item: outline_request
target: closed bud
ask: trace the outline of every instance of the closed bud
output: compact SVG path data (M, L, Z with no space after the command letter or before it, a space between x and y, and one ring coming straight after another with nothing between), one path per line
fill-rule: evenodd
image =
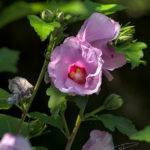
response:
M40 135L46 130L47 126L47 125L42 122L38 120L34 120L30 122L29 125L28 130L29 128L29 138L35 137Z
M64 17L64 13L63 12L59 12L55 15L58 15L56 17L56 21L62 22Z
M45 21L47 22L51 22L53 19L53 12L51 10L45 9L47 10L43 10L41 14L41 18Z
M119 108L123 105L123 101L121 97L119 95L115 94L111 94L111 95L107 97L103 105L104 105L105 109L108 110L115 110Z

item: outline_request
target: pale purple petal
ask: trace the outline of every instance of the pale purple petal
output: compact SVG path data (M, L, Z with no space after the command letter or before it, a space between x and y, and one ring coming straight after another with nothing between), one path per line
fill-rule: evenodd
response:
M74 37L70 37L65 40L64 43L54 49L54 50L51 57L51 61L48 66L48 71L51 78L54 84L61 92L68 93L75 93L79 95L87 95L91 94L96 93L99 91L101 83L102 68L102 64L103 62L100 56L101 56L102 52L96 48L92 47L89 43L85 42L86 41L83 42ZM85 68L87 75L85 82L86 82L84 85L78 84L68 77L68 72L71 65L74 65L79 66Z
M85 21L78 34L77 37L83 41L92 42L97 40L101 40L110 41L114 39L118 36L120 29L120 25L118 23L104 15L99 13L93 13L89 18L89 19Z
M102 58L104 62L103 65L103 70L105 70L104 74L107 75L108 79L111 80L113 79L111 75L108 71L112 71L117 68L119 68L126 64L126 58L123 54L119 54L115 52L115 51L112 47L108 45L109 42L115 39L116 39L119 34L120 30L120 26L119 23L113 20L102 14L98 13L94 13L85 21L80 30L78 33L77 38L83 42L85 41L89 42L92 46L96 48L102 52ZM108 70L107 72L106 74L106 70ZM98 55L98 52L97 53Z
M31 150L31 146L29 142L23 137L18 135L16 136L12 135L7 133L7 134L4 135L0 143L0 150Z
M68 42L72 41L81 45L83 46L81 47L87 48L88 51L88 48L91 49L91 46L92 42L91 44L86 41L79 39L76 37L71 37L73 36L66 38L64 41L65 44L66 42L70 41ZM101 56L102 54L102 53L101 49L93 48L98 56Z
M126 64L126 57L122 54L116 53L114 49L106 43L104 42L98 41L96 41L92 43L92 47L93 46L102 50L102 59L104 60L103 69L112 71L117 68L119 68Z
M120 27L119 23L114 21L114 20L111 19L111 20L115 27L114 34L114 36L112 40L116 39L118 36L120 32Z
M17 150L31 150L31 146L27 140L21 136L16 136L16 139L15 146Z
M111 134L110 134L107 132L98 130L94 130L90 133L90 137L89 139L85 144L84 146L83 144L82 150L114 150L114 147L112 138Z

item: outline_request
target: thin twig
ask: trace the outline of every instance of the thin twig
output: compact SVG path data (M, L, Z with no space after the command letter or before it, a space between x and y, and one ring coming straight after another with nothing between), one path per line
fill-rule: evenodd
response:
M32 96L30 100L27 108L23 111L21 120L17 131L17 134L20 134L22 127L28 112L31 105L34 99L40 85L43 79L46 69L47 69L48 61L45 59L43 66L37 81L33 91Z

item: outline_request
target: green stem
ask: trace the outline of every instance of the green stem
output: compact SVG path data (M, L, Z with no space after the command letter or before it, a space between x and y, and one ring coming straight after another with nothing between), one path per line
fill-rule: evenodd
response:
M73 129L72 133L68 139L68 140L65 150L70 150L72 145L77 133L82 122L83 120L84 122L84 117L83 116L86 105L85 105L83 109L81 109L77 117L74 128Z
M89 113L85 114L85 119L86 119L92 116L105 109L105 108L106 107L102 106L98 108Z
M69 129L65 118L64 113L61 113L61 115L64 125L65 131L67 138L70 134Z
M22 127L28 112L31 105L34 99L40 85L43 79L46 69L47 69L48 61L45 59L43 66L37 81L33 91L32 96L29 103L27 108L23 111L21 120L17 131L17 134L20 134Z
M65 150L70 150L70 149L72 145L74 140L79 128L82 121L80 114L77 116L77 118L73 131L71 135L68 139L68 140Z

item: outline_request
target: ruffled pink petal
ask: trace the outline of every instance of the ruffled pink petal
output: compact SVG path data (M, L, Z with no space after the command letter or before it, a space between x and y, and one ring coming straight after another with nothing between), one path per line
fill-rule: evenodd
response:
M114 39L118 36L120 29L120 25L118 23L104 15L99 13L95 13L91 15L89 19L85 21L78 34L77 37L83 41L94 42L92 41L101 40L110 41Z
M80 85L74 82L70 79L68 78L65 83L65 87L66 85L67 89L61 89L62 92L69 93L67 92L72 93L78 93L76 94L84 96L88 94L89 95L96 93L98 93L100 90L100 86L102 82L102 76L101 78L102 74L102 65L100 60L97 68L95 72L90 74L87 76L85 85Z
M102 64L103 62L101 57L102 53L101 51L96 48L92 47L89 43L80 41L80 40L74 37L70 37L65 40L63 44L62 44L54 50L51 57L51 61L48 66L48 69L49 75L54 83L54 84L61 92L68 93L75 93L79 95L87 95L91 94L96 93L99 91L101 83L102 68ZM78 66L85 69L87 76L85 85L81 85L72 80L68 75L69 71L69 66L73 66L72 65Z
M89 139L85 144L84 146L83 144L82 150L114 150L114 147L112 137L108 132L98 130L94 130L90 133L90 137Z

